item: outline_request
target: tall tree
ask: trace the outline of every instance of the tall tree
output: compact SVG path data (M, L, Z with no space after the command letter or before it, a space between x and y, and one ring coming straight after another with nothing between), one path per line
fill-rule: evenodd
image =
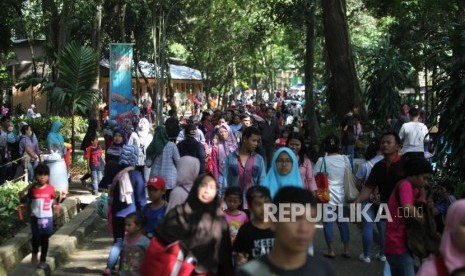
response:
M346 13L346 0L323 0L322 5L325 42L328 61L327 62L330 75L330 81L327 88L327 96L332 109L340 119L355 106L363 109L361 97L361 92L355 68Z

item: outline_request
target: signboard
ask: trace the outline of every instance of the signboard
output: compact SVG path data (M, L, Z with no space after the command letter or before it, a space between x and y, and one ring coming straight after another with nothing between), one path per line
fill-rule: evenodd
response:
M120 123L126 118L132 118L132 67L131 67L133 56L133 44L128 44L116 43L110 45L110 87L109 92L110 102L109 100L110 119L118 121Z

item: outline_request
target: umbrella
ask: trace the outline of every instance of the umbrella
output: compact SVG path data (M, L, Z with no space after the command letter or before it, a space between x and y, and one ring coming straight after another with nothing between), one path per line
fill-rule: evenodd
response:
M253 119L258 122L264 122L265 120L263 118L256 114L252 114Z

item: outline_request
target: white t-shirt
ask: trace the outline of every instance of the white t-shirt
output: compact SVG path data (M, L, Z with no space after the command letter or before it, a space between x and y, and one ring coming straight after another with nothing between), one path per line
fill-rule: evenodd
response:
M429 131L424 123L418 122L408 122L403 124L399 132L399 138L403 141L402 154L410 152L424 152L424 140Z
M330 196L329 204L335 205L340 204L345 204L344 178L345 168L346 164L343 156L338 154L324 157L326 165L326 169L328 176L328 180ZM315 174L320 172L320 168L323 162L323 158L319 158L317 162L314 167ZM324 172L324 164L322 169Z

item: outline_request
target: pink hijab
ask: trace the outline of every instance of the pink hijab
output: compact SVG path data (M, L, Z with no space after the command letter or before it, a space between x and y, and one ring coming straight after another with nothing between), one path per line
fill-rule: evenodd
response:
M465 218L465 199L461 199L453 203L448 209L446 218L444 231L442 237L440 248L440 252L443 257L445 261L445 264L449 272L452 272L457 269L465 266L465 252L461 252L455 247L455 243L453 237L457 229L461 223Z

